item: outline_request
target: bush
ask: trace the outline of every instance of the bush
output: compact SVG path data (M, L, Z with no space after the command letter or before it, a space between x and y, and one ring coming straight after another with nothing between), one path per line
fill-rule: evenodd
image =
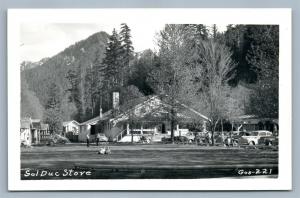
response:
M48 145L61 144L63 144L70 143L69 139L65 137L58 134L54 134L53 136L52 134L48 140Z

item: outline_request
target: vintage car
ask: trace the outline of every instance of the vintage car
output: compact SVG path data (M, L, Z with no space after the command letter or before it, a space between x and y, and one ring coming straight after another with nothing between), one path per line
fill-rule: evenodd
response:
M193 132L189 132L184 135L183 136L187 138L189 142L193 142L195 140L195 136Z
M263 130L259 130L261 131L257 131L243 132L239 133L239 138L234 138L235 142L236 140L239 145L241 145L245 144L250 145L257 145L261 142L258 141L262 138L266 137L270 137L272 136L272 132Z
M278 136L276 136L272 135L272 136L261 137L258 142L258 144L269 146L278 146Z
M179 144L179 143L183 143L185 144L190 143L189 139L187 137L183 136L175 136L174 139L174 143ZM172 143L172 138L170 137L163 137L162 140L163 143Z
M104 133L99 133L99 142L107 142L108 140L108 139Z

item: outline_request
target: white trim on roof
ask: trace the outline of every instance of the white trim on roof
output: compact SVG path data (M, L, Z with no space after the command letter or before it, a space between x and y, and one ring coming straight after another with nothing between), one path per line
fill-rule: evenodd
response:
M98 116L96 117L91 119L79 124L80 125L84 125L88 124L91 125L95 124L100 120L100 116Z
M126 111L120 114L115 118L110 119L110 122L113 122L114 125L120 121L128 119L128 114L131 110L136 109L152 101L156 101L155 100L159 101L159 103L164 103L164 105L169 105L160 99L158 95L155 95L129 109ZM99 116L96 117L79 124L80 125L93 125L97 123L98 121L106 119L104 118L111 113L111 110L108 111L104 113L102 118ZM179 104L185 108L199 116L204 119L208 121L210 121L210 119L204 115L192 108L178 101L175 101Z
M107 118L105 117L111 114L111 110L109 110L104 113L103 114L101 119L100 116L98 116L96 117L81 123L78 124L80 125L93 125L97 123L97 122L101 120L105 120Z
M186 105L182 103L178 103L189 110L194 113L206 120L210 121L210 119L199 112L192 108L191 108Z
M154 96L137 105L123 113L117 116L117 117L109 120L114 123L112 124L115 125L120 121L128 119L128 112L133 109L136 109L152 101L153 100L159 100L160 105L162 102L165 106L169 106L168 104L164 102L157 96ZM176 100L176 102L185 108L199 116L204 119L210 121L210 119L194 109L189 107L186 105ZM142 115L141 117L143 117Z
M70 120L72 121L67 121L63 122L63 126L68 125L70 123L74 123L78 125L80 125L78 124L80 123L75 120Z

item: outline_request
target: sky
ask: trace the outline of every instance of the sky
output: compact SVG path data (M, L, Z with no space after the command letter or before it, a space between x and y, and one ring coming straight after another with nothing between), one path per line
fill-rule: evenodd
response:
M20 43L21 61L29 61L36 62L46 57L51 57L57 54L76 42L85 39L96 32L103 31L107 32L109 35L115 27L118 31L121 24L111 24L107 25L101 24L87 24L69 23L65 24L61 23L50 23L48 24L22 24L20 31ZM149 48L153 50L157 50L156 39L157 33L162 30L165 24L154 23L150 23L138 24L127 24L131 29L132 41L136 52L142 51ZM226 25L219 25L218 28L221 32L225 30Z

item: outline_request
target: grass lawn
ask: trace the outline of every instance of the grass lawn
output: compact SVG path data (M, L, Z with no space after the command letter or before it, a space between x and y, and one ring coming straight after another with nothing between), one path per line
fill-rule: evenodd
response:
M223 177L240 176L237 172L242 170L246 171L268 169L272 169L271 175L277 174L278 170L278 151L271 149L228 148L220 147L211 147L191 145L164 144L146 145L118 145L114 144L110 146L112 153L109 155L101 155L97 154L100 147L94 146L87 147L82 144L66 145L50 147L46 146L27 148L22 148L21 153L21 179L58 179L54 176L34 176L35 170L59 171L61 179L79 178L101 179L108 178L112 179L141 178L202 178ZM65 169L70 170L86 171L89 170L93 174L87 176L77 177L70 175L66 177L61 176ZM32 175L24 177L25 170L29 170Z

